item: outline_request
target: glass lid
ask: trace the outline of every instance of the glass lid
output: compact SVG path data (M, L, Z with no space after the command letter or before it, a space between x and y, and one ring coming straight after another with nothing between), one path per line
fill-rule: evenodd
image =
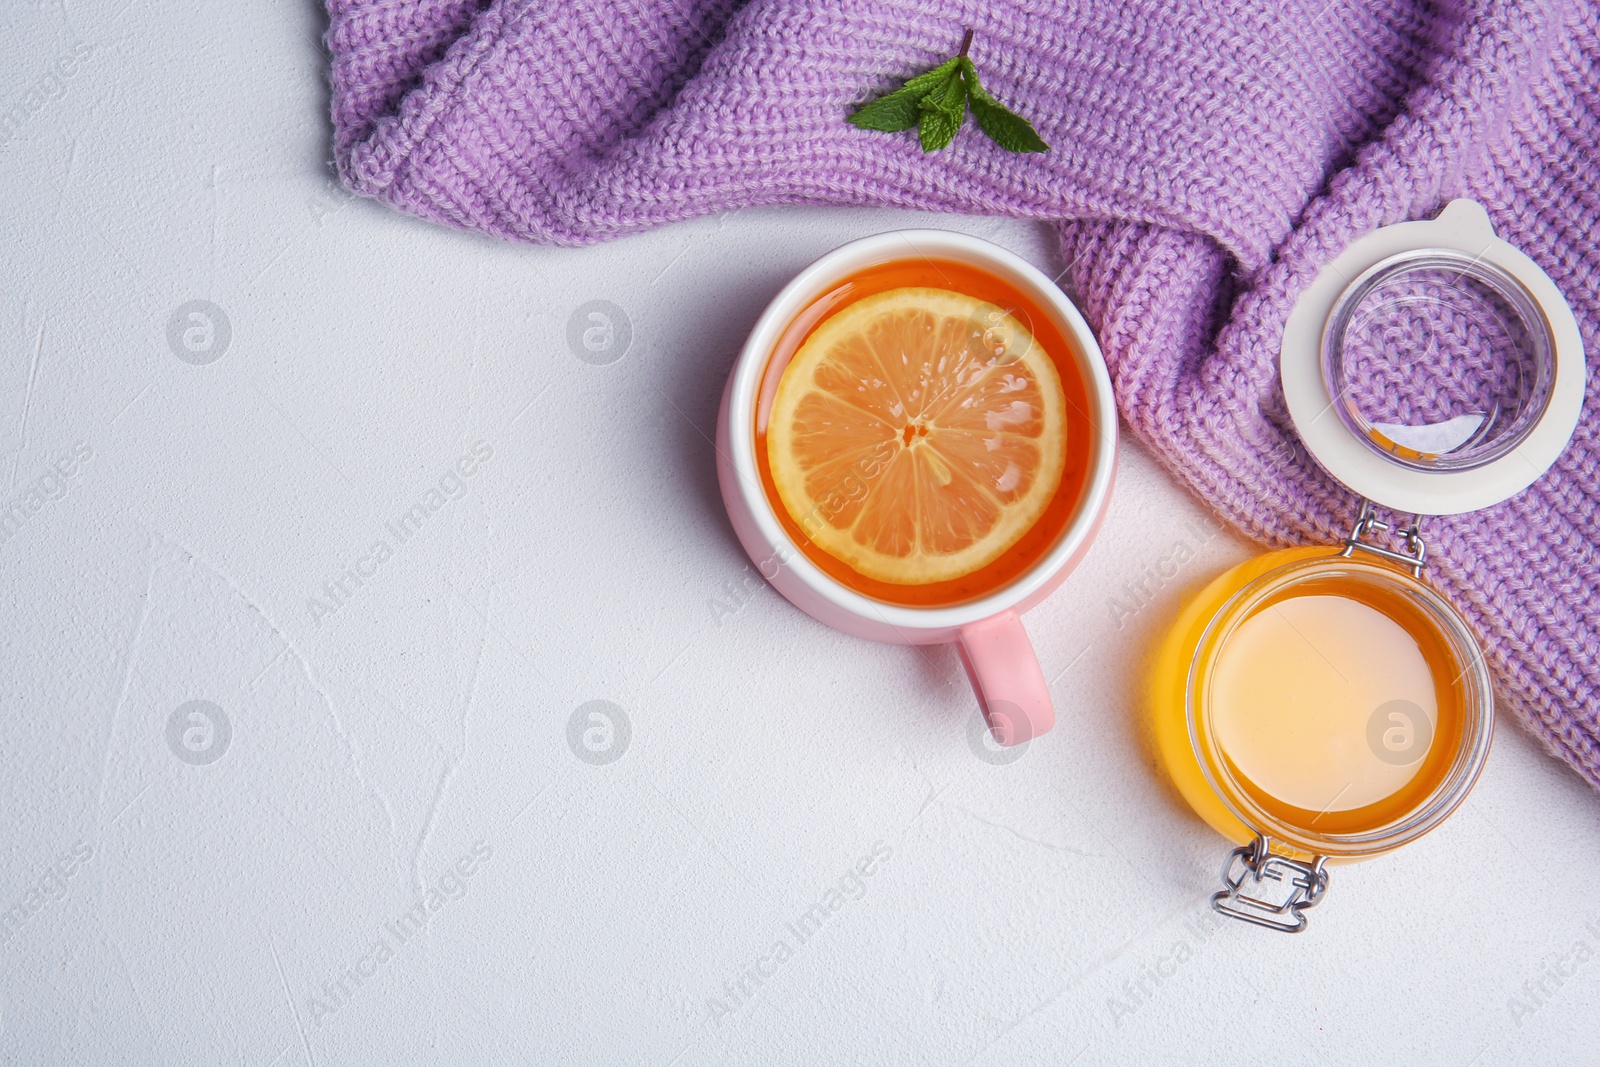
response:
M1495 236L1481 205L1458 199L1435 219L1384 227L1356 241L1322 271L1299 299L1286 327L1280 366L1292 420L1311 454L1337 479L1361 495L1403 513L1457 514L1492 505L1530 485L1559 457L1575 427L1582 403L1585 371L1582 343L1570 308L1552 280L1526 256Z
M1369 269L1338 297L1324 332L1322 354L1323 381L1345 426L1388 460L1419 470L1460 470L1476 468L1507 454L1524 442L1549 403L1554 376L1554 357L1549 325L1531 294L1511 274L1477 257L1451 249L1422 249L1397 254Z

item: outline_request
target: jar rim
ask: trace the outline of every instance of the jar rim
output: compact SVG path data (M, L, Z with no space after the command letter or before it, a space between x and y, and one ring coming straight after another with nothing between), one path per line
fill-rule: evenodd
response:
M1427 584L1386 563L1351 557L1331 548L1327 555L1291 561L1262 574L1236 591L1211 617L1194 650L1186 680L1185 707L1190 743L1208 786L1239 821L1254 832L1311 855L1356 858L1393 850L1429 832L1456 810L1473 787L1485 763L1493 738L1493 686L1480 646L1457 611ZM1228 637L1246 620L1255 616L1267 599L1310 581L1342 577L1351 581L1379 584L1406 596L1432 625L1456 658L1464 698L1461 740L1453 759L1434 787L1407 814L1369 830L1345 833L1318 831L1282 820L1257 803L1225 759L1217 758L1221 748L1214 739L1204 693L1199 691L1204 668L1215 662Z

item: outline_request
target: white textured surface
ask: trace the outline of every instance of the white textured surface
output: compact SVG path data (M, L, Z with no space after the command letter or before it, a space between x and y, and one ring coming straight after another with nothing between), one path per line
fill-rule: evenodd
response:
M0 327L0 505L44 501L0 547L0 910L0 1059L20 1063L1064 1063L1270 1060L1315 1063L1592 1062L1600 996L1600 798L1507 727L1476 795L1444 829L1397 855L1336 873L1328 899L1299 939L1208 922L1205 904L1226 846L1161 788L1137 728L1143 656L1180 594L1249 550L1196 524L1204 513L1131 446L1107 529L1084 568L1028 620L1062 713L1059 727L1012 765L992 766L968 746L975 713L954 655L873 645L824 631L754 580L721 512L708 436L730 358L764 302L799 266L846 239L900 225L950 225L999 240L1054 273L1048 236L1028 225L867 211L754 211L583 251L515 249L431 227L343 197L328 177L320 15L312 3L70 5L10 2L0 20L0 161L5 284ZM565 339L569 314L593 299L612 300L632 321L632 348L609 366L579 361ZM625 708L632 739L615 763L583 763L568 745L568 718L591 699ZM206 366L176 358L167 323L187 300L214 301L232 326L226 351ZM226 747L200 730L169 744L168 720L188 700L212 701L232 728ZM839 905L803 943L788 927L819 900ZM322 590L358 563L369 577L336 605ZM404 940L389 927L421 898L427 923ZM493 452L459 482L446 475L480 441ZM386 526L421 501L425 518L404 541ZM849 873L877 849L870 877Z

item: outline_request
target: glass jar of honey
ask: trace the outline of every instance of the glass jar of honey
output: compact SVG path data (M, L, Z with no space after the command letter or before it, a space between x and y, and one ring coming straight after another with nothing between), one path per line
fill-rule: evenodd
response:
M1575 429L1583 401L1585 366L1578 326L1560 290L1535 263L1495 235L1481 206L1457 199L1434 219L1385 227L1357 240L1320 272L1298 301L1286 325L1279 365L1290 418L1311 456L1361 501L1357 520L1342 544L1276 551L1247 561L1215 579L1185 606L1161 643L1152 677L1153 736L1160 761L1187 804L1234 844L1212 905L1225 915L1296 933L1329 886L1328 865L1390 852L1436 827L1463 802L1487 759L1493 730L1493 687L1484 656L1467 622L1428 582L1423 515L1459 514L1490 506L1526 488L1559 457Z

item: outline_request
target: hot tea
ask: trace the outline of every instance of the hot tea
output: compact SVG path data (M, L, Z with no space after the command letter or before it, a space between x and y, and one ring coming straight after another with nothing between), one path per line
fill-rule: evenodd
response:
M764 490L787 533L817 567L852 590L888 603L921 607L948 606L987 596L1028 571L1052 550L1082 501L1096 427L1079 363L1081 356L1037 304L1009 282L967 263L919 259L884 263L846 277L802 310L780 335L764 374L756 416L756 457Z

